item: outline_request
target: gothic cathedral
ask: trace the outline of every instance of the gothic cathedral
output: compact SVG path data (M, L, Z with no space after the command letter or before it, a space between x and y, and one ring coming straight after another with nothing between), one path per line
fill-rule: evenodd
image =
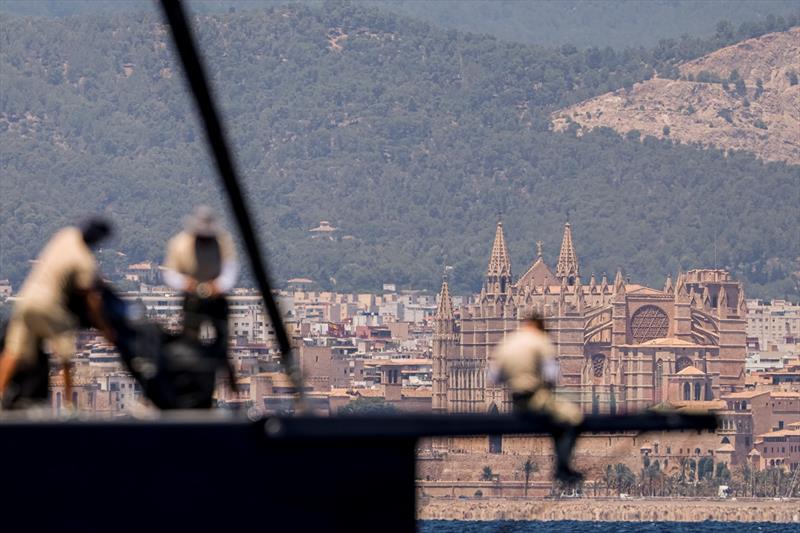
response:
M599 283L592 274L587 284L582 281L570 223L566 224L555 273L543 261L541 243L537 243L537 259L519 279L514 280L501 221L497 226L483 288L458 310L453 307L446 275L439 295L433 342L433 412L509 412L511 402L507 391L486 381L493 348L518 326L519 319L532 309L543 315L558 355L560 373L557 393L581 406L585 413L624 413L642 410L669 401L706 401L740 389L744 385L745 347L745 301L742 286L723 270L692 270L678 275L674 284L669 276L662 290L626 282L619 271L611 284L604 274Z

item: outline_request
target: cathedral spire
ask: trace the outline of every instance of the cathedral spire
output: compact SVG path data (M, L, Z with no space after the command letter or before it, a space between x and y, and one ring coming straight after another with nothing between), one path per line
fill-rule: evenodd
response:
M690 301L690 299L686 289L685 276L680 270L677 276L675 286L674 293L676 300L686 301Z
M625 294L625 283L623 279L621 269L618 269L615 277L614 284L614 290L615 294L620 295Z
M710 311L711 307L710 303L711 304L709 291L708 286L705 286L702 294L701 303L705 311Z
M440 322L450 320L454 317L451 297L449 291L448 277L446 272L445 272L438 300L438 304L435 319Z
M663 291L668 294L673 292L674 290L672 279L670 274L668 274L664 287Z
M744 292L741 284L740 283L738 290L737 310L737 314L741 317L745 316L747 311L746 307L746 301L744 296Z
M568 285L573 285L575 281L579 276L579 267L577 255L574 248L572 240L571 226L568 221L565 225L561 248L557 265L556 272L557 277L567 279Z
M502 221L498 221L496 231L486 276L486 286L487 292L497 294L506 292L510 289L511 283L511 265L505 241Z
M727 318L728 305L727 298L727 292L724 286L720 286L717 302L717 309L718 317L723 318Z
M447 391L448 387L448 359L454 356L457 351L457 330L449 288L447 272L450 267L445 267L441 290L439 294L437 310L434 319L434 326L432 358L432 411L439 413L446 412L448 407Z

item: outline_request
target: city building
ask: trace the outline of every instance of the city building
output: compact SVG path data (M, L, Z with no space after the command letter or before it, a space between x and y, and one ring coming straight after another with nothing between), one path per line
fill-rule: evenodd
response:
M747 318L747 338L756 341L752 346L753 351L760 352L792 352L796 354L800 353L800 305L783 300L764 301L760 300L747 300L748 311Z

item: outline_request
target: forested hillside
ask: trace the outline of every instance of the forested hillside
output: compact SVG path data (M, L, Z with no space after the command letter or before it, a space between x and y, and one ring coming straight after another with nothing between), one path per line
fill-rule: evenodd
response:
M559 45L572 44L580 48L599 47L656 46L660 39L677 38L686 34L698 37L711 37L715 32L717 23L723 19L737 27L748 26L773 20L779 25L778 17L789 17L798 13L798 3L791 0L543 0L529 1L506 0L368 0L369 3L450 29L491 34L506 40L535 44Z
M494 38L446 31L371 9L339 3L322 9L301 6L201 17L197 28L277 280L302 275L341 289L376 289L384 282L436 288L443 264L454 265L453 284L458 291L477 290L487 261L497 214L502 211L516 273L523 271L534 256L534 241L544 240L546 259L554 263L564 221L571 220L583 273L613 271L621 265L634 280L660 285L668 272L699 266L724 266L747 278L751 295L798 295L791 273L799 270L797 166L760 162L747 153L724 154L649 138L640 143L603 128L576 138L573 130L549 132L549 114L554 110L674 69L676 64L730 43L737 35L720 34L706 40L688 38L664 43L653 49L546 48L500 42ZM104 211L118 221L119 237L113 245L133 260L160 259L164 241L195 202L222 205L213 170L166 33L155 13L58 19L0 18L0 156L2 160L0 274L19 282L31 258L53 229L88 211ZM314 241L307 230L328 219L352 240ZM746 31L759 34L769 30L764 24Z
M798 15L798 3L793 0L631 0L356 0L359 4L392 11L448 29L493 35L503 40L550 46L571 44L580 48L601 47L655 46L662 39L691 35L697 37L712 37L718 24L723 19L735 27L745 29L761 24L781 25L780 19ZM104 13L110 14L140 11L155 11L154 0L0 0L0 12L11 15L60 17ZM187 0L184 5L197 14L227 13L232 10L239 12L290 3L285 0ZM324 7L332 2L324 0L296 0L305 4Z

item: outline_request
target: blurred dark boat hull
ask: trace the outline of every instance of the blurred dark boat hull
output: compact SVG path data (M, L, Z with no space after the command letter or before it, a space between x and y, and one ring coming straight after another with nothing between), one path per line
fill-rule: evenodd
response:
M81 421L38 421L17 417L0 421L2 520L16 531L220 531L378 531L413 531L415 527L415 447L419 437L451 434L536 433L548 430L547 418L467 415L325 418L301 417L254 421L211 413L175 413L153 420ZM625 430L636 423L644 429L713 429L716 420L710 416L636 415L628 417L589 417L586 431Z

